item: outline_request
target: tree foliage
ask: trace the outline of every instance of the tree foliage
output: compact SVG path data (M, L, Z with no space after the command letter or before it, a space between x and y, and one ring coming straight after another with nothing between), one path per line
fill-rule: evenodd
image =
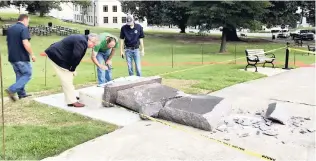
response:
M34 14L39 13L42 18L45 14L47 14L52 9L56 9L61 10L60 3L60 1L14 1L13 0L12 5L15 5L17 7L23 6L26 7L26 12L27 10L29 14Z

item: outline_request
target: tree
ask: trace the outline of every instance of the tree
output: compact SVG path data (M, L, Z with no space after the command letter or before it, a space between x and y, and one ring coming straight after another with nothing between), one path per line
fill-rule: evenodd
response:
M73 1L69 1L71 2L75 5L79 5L81 8L81 13L83 17L82 19L82 23L85 23L85 21L84 17L86 17L88 12L88 8L90 7L92 2L89 0L83 0L79 1L71 0Z
M140 19L144 20L146 17L148 24L157 25L164 25L169 24L167 25L173 24L177 25L180 29L180 33L185 33L185 29L190 15L190 4L193 2L165 1L121 1L122 5L123 6L128 9L128 13L133 14L134 17Z
M40 17L42 17L46 14L52 9L56 9L61 10L60 3L60 1L13 1L12 4L18 7L22 6L26 6L26 12L27 10L29 14L34 14L39 13L40 15Z
M222 27L222 34L220 52L221 53L226 51L226 41L240 41L237 35L236 28L242 27L247 28L254 24L256 21L261 19L261 16L267 12L266 8L270 6L270 2L266 1L212 1L210 2L193 2L192 6L193 6L191 13L196 19L200 19L198 23L203 24L209 29L217 27Z
M9 6L10 5L10 1L0 1L0 8Z
M296 12L298 8L299 4L298 2L294 1L270 1L271 5L268 8L268 12L265 13L261 21L266 24L267 24L268 27L271 27L277 25L286 24L284 25L289 25L294 28L295 28L300 17L301 16L297 13Z
M307 22L314 26L315 26L315 1L299 1L301 2L297 2L300 7L302 11L300 14L300 21L302 24L302 18L305 17L306 17Z

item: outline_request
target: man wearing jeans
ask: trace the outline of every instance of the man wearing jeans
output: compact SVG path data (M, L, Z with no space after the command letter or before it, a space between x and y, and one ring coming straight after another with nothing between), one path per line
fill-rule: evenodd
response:
M142 26L134 22L134 18L130 15L128 15L127 18L127 24L121 27L120 37L121 41L121 54L122 58L125 55L127 60L128 70L130 76L134 75L133 66L132 60L133 61L134 60L136 71L137 76L141 76L141 60L139 50L139 44L141 47L141 53L143 57L144 55L144 45L143 41L144 35ZM124 48L125 50L125 54L124 53Z
M119 44L118 43L118 39L116 38L112 35L108 33L102 33L99 38L100 38L100 42L101 41L99 45L95 46L92 52L91 58L93 62L97 65L97 69L98 83L100 85L108 82L112 80L112 71L111 64L112 64L111 60L113 56L115 53L115 49L118 48ZM105 65L102 64L104 63Z
M14 71L16 75L16 83L12 85L7 89L5 90L12 101L16 101L14 94L17 93L20 100L21 99L30 96L30 95L26 93L25 89L25 85L30 81L32 74L32 68L30 62L30 56L33 62L35 62L36 58L33 53L29 40L31 39L28 28L29 21L29 17L25 14L21 14L18 19L17 23L8 29L7 34L7 39L6 37L8 49L8 60L13 67Z

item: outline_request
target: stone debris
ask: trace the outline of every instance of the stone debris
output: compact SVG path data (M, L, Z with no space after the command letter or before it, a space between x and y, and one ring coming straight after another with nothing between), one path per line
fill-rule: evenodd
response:
M272 125L272 121L267 121L266 124L267 126L271 126Z
M308 132L303 129L299 129L301 130L299 132L302 134L304 134Z
M307 120L311 120L311 118L310 117L306 117L303 119Z
M245 137L249 136L249 133L243 133L239 134L239 137Z
M275 128L268 128L270 129L265 129L267 130L263 131L263 134L270 136L274 136L278 135L278 130Z
M260 131L258 131L257 130L256 135L260 135Z
M307 128L307 131L311 133L316 131L314 127L310 127L312 128Z
M283 144L285 144L285 142L283 141L280 142Z
M227 131L227 129L226 125L223 125L219 126L215 129L221 132Z
M277 122L281 124L285 125L286 121L290 118L289 117L287 113L287 108L281 103L270 103L266 112L265 118L266 117L268 119L273 120L271 121Z
M231 139L227 138L224 138L225 141L229 141Z

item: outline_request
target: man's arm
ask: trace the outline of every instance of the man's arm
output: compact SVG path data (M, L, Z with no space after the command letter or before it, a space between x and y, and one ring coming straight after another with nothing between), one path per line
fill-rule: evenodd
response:
M24 39L23 41L23 45L26 50L29 54L31 56L33 56L33 52L31 46L31 45L28 39Z
M139 34L140 42L141 49L143 56L144 54L144 44L143 39L145 36L144 37L143 27L141 27L140 30L140 36Z
M111 53L108 59L109 60L111 60L113 56L115 53L115 48L112 48Z
M27 28L23 29L21 33L22 41L24 47L29 54L32 58L33 59L34 57L33 52L31 47L31 43L29 42L30 36L29 32Z
M74 43L73 55L72 55L70 67L70 71L75 71L76 68L79 64L82 58L82 55L86 53L85 52L87 48L87 46L86 41L82 41L80 40Z
M96 58L97 52L96 52L92 49L91 59L93 62L93 63L99 67L100 67L100 65Z
M124 54L124 45L125 47L124 42L125 36L123 28L125 26L121 27L120 36L120 43L121 45L120 46L121 56L125 55Z
M120 47L122 53L124 50L124 39L120 39L121 46Z
M141 38L140 41L140 46L142 50L143 51L144 51L144 47L143 38Z

